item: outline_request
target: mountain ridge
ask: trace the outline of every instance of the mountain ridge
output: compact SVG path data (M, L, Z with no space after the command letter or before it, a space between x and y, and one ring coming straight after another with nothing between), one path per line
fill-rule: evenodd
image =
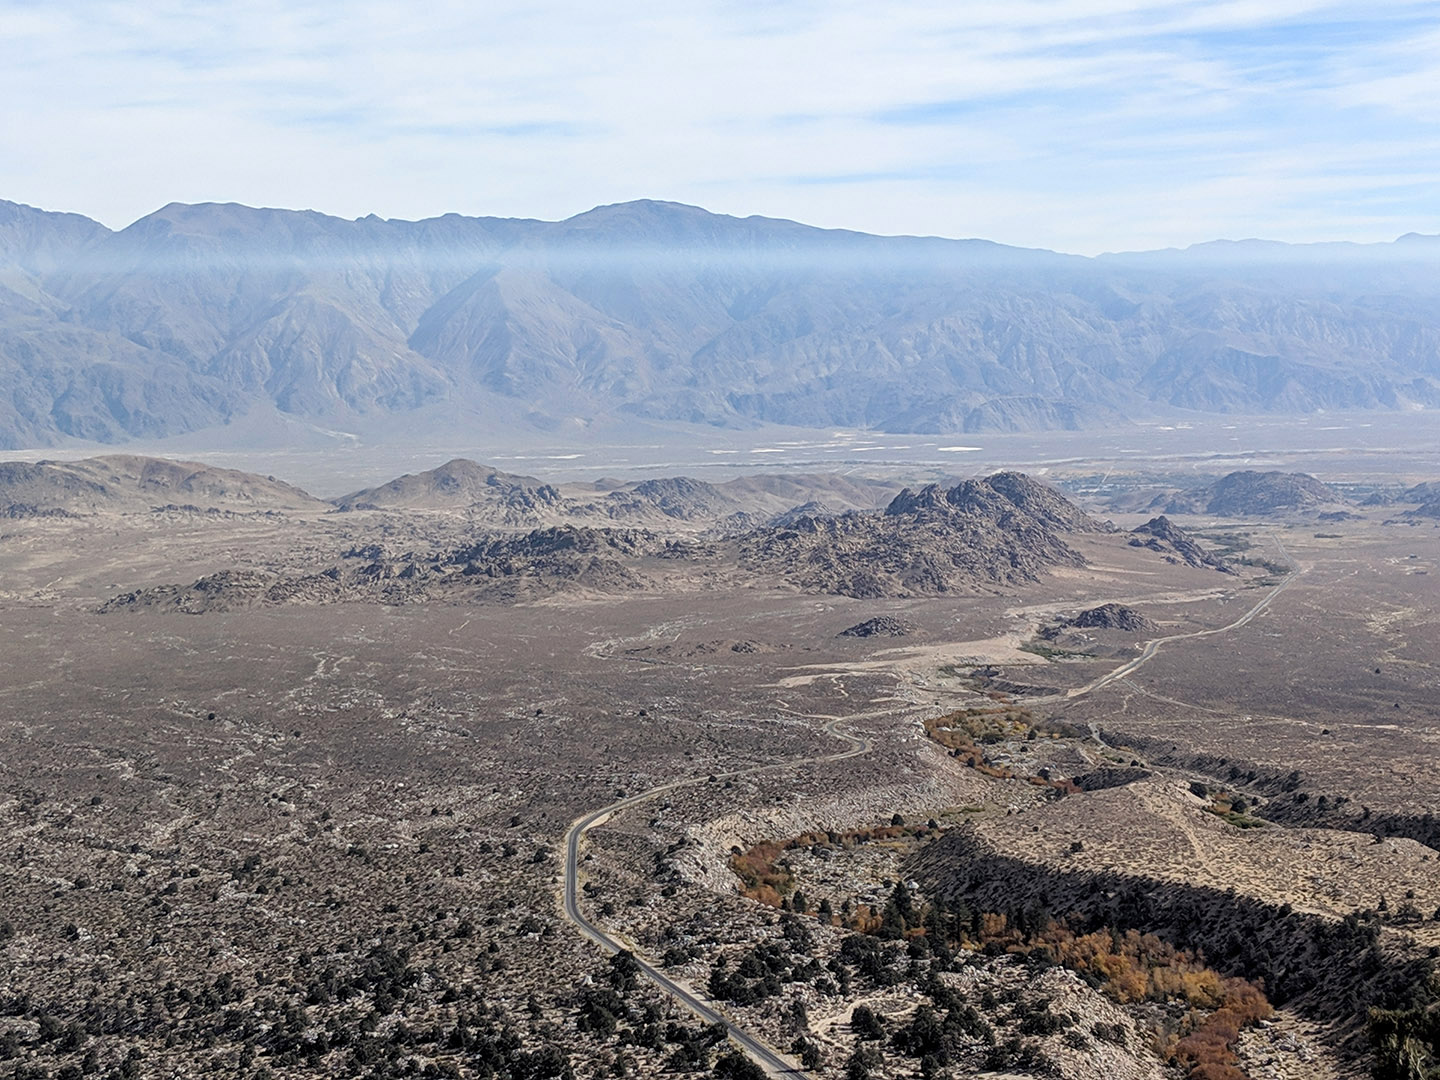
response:
M873 235L756 216L739 218L654 199L606 205L558 222L451 214L414 221L247 207L236 203L170 204L116 232L79 217L0 201L0 448L53 445L69 438L112 444L221 426L261 405L313 422L400 415L438 400L550 418L577 414L742 427L764 424L926 433L1087 428L1185 411L1233 414L1440 407L1440 293L1435 284L1436 238L1404 238L1388 245L1284 245L1252 240L1089 258L973 240Z
M82 516L107 512L145 512L177 506L188 509L257 512L319 509L328 505L294 485L266 476L194 462L121 454L114 454L73 461L0 461L0 514L13 517Z

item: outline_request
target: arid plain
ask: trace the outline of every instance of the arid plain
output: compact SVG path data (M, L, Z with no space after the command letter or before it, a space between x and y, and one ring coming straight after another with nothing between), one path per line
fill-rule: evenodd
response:
M272 479L129 457L60 466L6 466L0 521L0 1071L18 1076L742 1076L782 1064L818 1078L1009 1075L1236 1078L1360 1076L1400 1055L1433 1053L1429 962L1440 949L1440 668L1440 568L1430 490L1393 482L1329 487L1287 474L1166 492L1141 475L1045 486L1021 476L911 490L880 476L556 486L460 462L328 503ZM573 823L620 803L573 840Z

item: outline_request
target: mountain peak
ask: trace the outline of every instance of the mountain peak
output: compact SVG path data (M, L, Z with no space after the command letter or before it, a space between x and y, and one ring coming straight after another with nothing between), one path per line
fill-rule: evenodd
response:
M1428 361L1440 346L1440 309L1425 243L1293 247L1249 240L1156 255L1093 259L940 238L870 236L763 217L732 217L682 203L647 199L604 205L561 222L449 216L414 222L222 203L170 203L117 234L82 218L0 203L0 266L21 272L0 289L0 337L12 408L0 401L0 445L45 445L66 437L112 442L206 429L263 408L348 432L444 399L458 408L541 428L550 417L626 418L742 427L770 424L936 433L1071 428L1192 411L1237 414L1440 407L1440 381ZM1045 499L1016 480L1009 494L1043 511Z

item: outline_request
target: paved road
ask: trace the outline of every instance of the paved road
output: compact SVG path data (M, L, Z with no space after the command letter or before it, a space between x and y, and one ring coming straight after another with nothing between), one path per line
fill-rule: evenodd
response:
M586 938L612 955L626 947L586 918L578 902L580 849L587 831L605 822L612 814L648 802L670 791L709 782L709 776L677 780L613 803L576 820L567 832L563 898L564 913ZM636 955L640 970L653 982L707 1024L723 1024L731 1040L772 1076L804 1078L808 1075L789 1058L737 1026L723 1012L673 980L644 958ZM1301 571L1277 538L1272 538L1292 568L1288 576L1235 621L1222 627L1164 637L1148 642L1138 657L1081 688L1036 701L1072 700L1121 680L1143 666L1167 643L1222 634L1243 627L1261 614L1279 595L1291 586ZM839 730L840 718L831 718L824 731L851 744L851 749L834 754L751 767L714 775L717 781L774 770L842 760L870 752L871 742ZM861 713L850 719L881 714ZM1099 739L1099 732L1092 723L1092 731Z
M564 913L586 938L613 955L625 947L586 917L579 904L579 869L581 844L588 830L605 822L612 814L647 802L668 792L711 781L709 775L674 781L618 801L576 820L567 832L563 898ZM638 954L636 958L642 972L668 994L706 1023L723 1025L732 1041L772 1076L803 1078L809 1076L789 1058L740 1028L717 1008L674 981ZM757 766L714 775L716 781L774 770L842 760L868 753L872 748L871 741L839 731L840 719L832 719L825 727L826 732L851 744L851 749L834 754Z

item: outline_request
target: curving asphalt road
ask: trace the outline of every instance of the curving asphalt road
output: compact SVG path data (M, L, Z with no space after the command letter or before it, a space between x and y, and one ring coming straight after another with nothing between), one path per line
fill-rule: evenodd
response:
M617 953L625 947L586 917L579 904L579 877L580 847L588 830L605 822L612 814L647 802L667 792L711 781L709 775L674 781L613 803L576 820L567 832L563 898L564 913L585 937L609 953ZM706 1023L723 1025L731 1041L773 1076L804 1078L809 1076L789 1058L740 1028L717 1008L674 981L638 954L635 959L644 975ZM851 735L839 730L840 719L833 719L824 728L825 732L852 744L851 749L834 754L751 767L713 775L716 781L785 768L838 761L868 753L873 748L870 740Z
M626 947L585 916L579 904L579 868L581 844L588 830L604 823L612 814L644 803L670 791L711 781L709 775L673 781L615 802L575 820L567 833L562 910L584 937L613 955ZM805 1078L809 1076L787 1056L735 1025L723 1012L673 980L638 954L635 958L644 975L707 1024L723 1024L730 1040L772 1076ZM1043 700L1072 700L1124 679L1146 663L1167 643L1222 634L1243 627L1261 614L1282 593L1291 586L1302 571L1276 537L1271 537L1292 568L1288 576L1235 621L1222 627L1164 637L1147 642L1140 656L1084 686ZM714 779L723 780L784 768L838 761L868 753L872 748L871 741L839 731L840 718L831 718L824 731L851 744L851 749L834 754L786 761L715 774ZM881 713L860 713L849 719L856 719ZM1098 740L1099 732L1092 723L1091 727Z

